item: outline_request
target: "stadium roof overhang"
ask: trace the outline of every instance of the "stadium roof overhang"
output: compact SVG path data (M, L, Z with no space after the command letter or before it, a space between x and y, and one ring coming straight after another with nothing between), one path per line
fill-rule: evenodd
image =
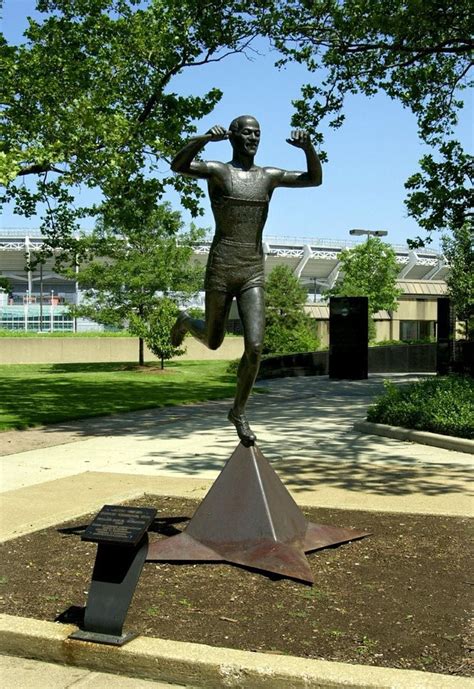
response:
M327 239L302 239L279 237L265 237L263 244L265 259L265 269L268 273L277 265L287 265L300 280L305 285L313 291L331 288L340 275L340 254L343 249L355 246L360 242L349 241L345 242ZM413 281L444 281L449 271L449 267L443 255L435 251L426 249L414 251L405 246L392 245L396 253L399 270L398 278L406 283ZM18 273L25 266L25 254L34 252L40 248L42 241L39 231L0 230L0 269L6 276L10 272ZM210 250L211 239L207 239L194 246L195 257L200 263L205 264Z

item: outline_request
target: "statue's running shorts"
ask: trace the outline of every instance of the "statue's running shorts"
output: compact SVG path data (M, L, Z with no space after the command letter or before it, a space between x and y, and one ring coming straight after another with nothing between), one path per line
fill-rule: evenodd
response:
M258 247L253 244L234 241L227 239L220 239L211 246L206 271L204 287L206 291L218 290L237 296L246 290L255 287L264 287L264 259L262 246Z

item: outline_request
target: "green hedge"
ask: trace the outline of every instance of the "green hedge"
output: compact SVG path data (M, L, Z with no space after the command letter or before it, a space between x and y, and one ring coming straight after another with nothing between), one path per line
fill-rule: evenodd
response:
M367 420L372 422L381 423L413 429L472 439L474 435L474 381L471 377L453 376L430 378L406 385L396 385L390 382L385 382L385 394L376 400L375 404L368 409Z

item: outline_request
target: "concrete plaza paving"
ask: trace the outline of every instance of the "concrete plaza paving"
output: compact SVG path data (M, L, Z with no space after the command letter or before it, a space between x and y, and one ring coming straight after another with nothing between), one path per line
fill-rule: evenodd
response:
M105 503L146 494L203 497L239 440L226 419L229 400L177 408L158 409L65 423L40 429L0 434L1 476L2 501L0 539L4 540L98 509ZM401 382L416 379L415 375L373 375L364 381L331 381L327 377L295 378L258 383L263 393L253 395L249 408L249 417L258 437L258 445L300 505L467 516L472 514L472 495L470 491L473 457L469 454L355 432L353 424L365 418L367 407L383 389L383 379L393 378ZM96 686L94 677L78 675L78 686ZM468 679L455 685L474 686ZM70 683L56 684L60 689L77 684Z

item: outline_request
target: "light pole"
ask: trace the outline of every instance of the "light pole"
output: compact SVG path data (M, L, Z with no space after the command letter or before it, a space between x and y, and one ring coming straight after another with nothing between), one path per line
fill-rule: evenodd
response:
M370 236L382 237L388 234L388 230L378 230L358 229L351 229L349 232L350 235L357 236L361 236L366 235L368 240Z

